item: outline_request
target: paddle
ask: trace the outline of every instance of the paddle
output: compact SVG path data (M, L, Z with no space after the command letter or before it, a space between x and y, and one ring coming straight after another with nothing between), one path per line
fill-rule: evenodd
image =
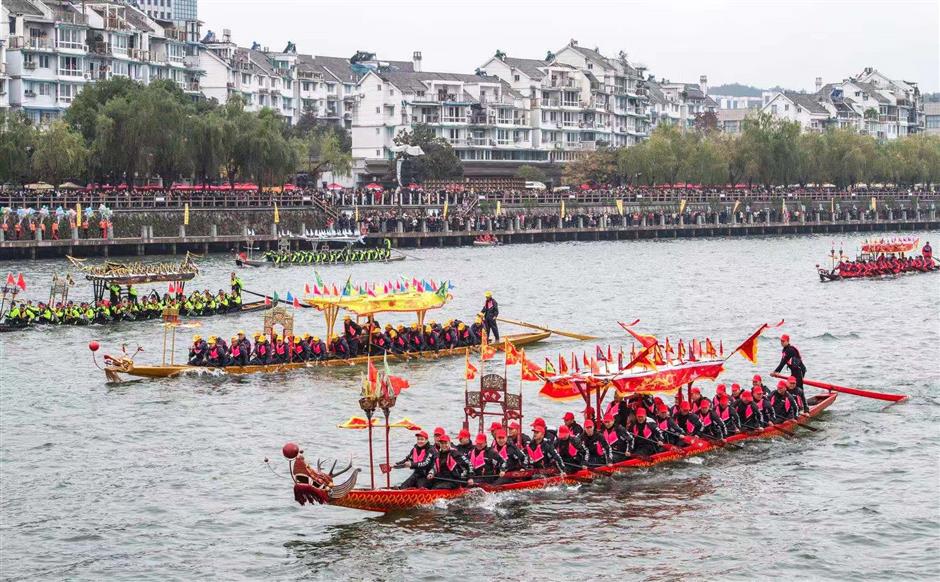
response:
M811 426L810 425L801 423L797 423L795 426L802 428L803 428L812 432L820 432L821 429Z
M548 331L555 334L580 340L589 340L598 339L597 336L593 336L564 331L545 327L521 321L501 317L497 317L497 320L502 322L544 331Z
M893 402L901 402L909 397L906 395L881 393L840 386L823 382L804 379L803 384L821 389L863 397ZM785 379L788 377L778 373L771 373L772 377Z
M728 442L723 439L720 439L703 434L696 435L692 435L690 438L701 438L704 440L712 442L722 447L726 446L736 450L744 449L744 447L735 443ZM670 431L665 430L661 431L682 438L690 435L686 435L677 433Z

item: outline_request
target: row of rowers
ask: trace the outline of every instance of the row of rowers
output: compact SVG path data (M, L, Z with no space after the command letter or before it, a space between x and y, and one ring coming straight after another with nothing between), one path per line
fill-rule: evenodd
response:
M511 423L506 431L500 422L490 426L490 439L479 433L473 441L468 430L461 430L454 445L443 428L435 428L433 444L429 442L427 432L417 432L415 446L395 468L411 468L413 472L399 487L449 489L483 483L498 485L531 478L534 471L541 474L569 473L592 467L607 466L633 458L646 458L660 452L688 446L694 437L717 442L732 434L757 431L767 426L787 421L799 415L804 404L803 395L794 378L779 382L775 391L767 391L759 376L755 376L751 390L743 390L735 383L730 394L724 385L718 385L714 399L703 397L698 389L693 389L691 402L678 397L675 405L670 408L660 399L637 395L629 400L618 397L609 404L599 427L592 418L595 411L589 407L585 412L586 419L579 425L573 412L567 412L557 430L548 428L542 417L532 423L532 436L521 434L519 423Z
M366 354L401 353L431 351L478 345L484 332L482 318L477 317L477 321L470 326L458 320L447 321L444 325L431 321L421 330L416 323L409 327L385 325L384 329L377 324L365 324L361 326L347 318L344 324L344 334L336 337L327 345L320 337L306 334L290 337L279 335L271 337L259 333L254 336L254 343L241 331L228 343L222 338L211 336L206 341L199 335L195 335L189 353L189 365L218 367L277 364L353 357Z

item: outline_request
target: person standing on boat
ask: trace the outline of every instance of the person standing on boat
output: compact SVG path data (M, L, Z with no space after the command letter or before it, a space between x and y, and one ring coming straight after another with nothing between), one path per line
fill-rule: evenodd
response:
M428 488L428 475L434 466L438 456L437 449L428 443L428 434L424 431L419 431L416 435L416 443L406 458L395 465L396 468L409 468L413 470L412 475L399 485L399 489L418 488Z
M806 368L801 357L799 350L794 346L790 344L790 338L788 334L783 334L780 339L782 350L782 356L780 362L773 373L779 373L786 366L790 370L790 374L796 378L796 383L802 393L803 386L803 378L806 372Z
M486 336L488 340L491 330L494 337L494 341L498 342L500 338L497 323L497 318L499 314L498 304L492 296L492 292L488 291L485 294L485 301L481 312L483 319Z
M599 432L609 446L612 460L615 462L624 461L628 456L633 444L633 439L623 424L618 423L616 416L612 413L608 412L603 419L603 427Z
M584 431L581 437L584 446L586 450L586 464L590 467L596 467L608 465L612 464L612 459L610 446L605 439L595 428L594 421L590 419L584 421Z
M343 326L345 338L349 348L350 355L355 356L359 354L361 346L360 339L363 332L362 328L357 322L353 321L349 315L344 316Z
M445 434L438 437L438 445L439 449L431 471L426 475L431 489L455 489L461 487L466 480L469 469L463 456L450 448L450 437Z
M243 281L239 278L235 272L231 272L230 279L231 290L232 294L236 296L241 297L243 286Z

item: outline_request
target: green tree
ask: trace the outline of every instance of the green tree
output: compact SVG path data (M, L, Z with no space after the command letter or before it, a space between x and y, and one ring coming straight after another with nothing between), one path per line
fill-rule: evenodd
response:
M110 79L88 84L82 90L73 100L70 106L66 111L64 117L71 127L79 131L89 145L95 140L98 121L98 115L102 107L114 98L125 98L141 90L142 85L126 77L115 77Z
M331 172L335 175L349 176L352 166L352 157L350 152L344 148L337 133L332 131L313 131L304 138L294 138L298 143L298 158L301 163L301 169L308 173L314 183L324 172Z
M424 124L416 124L411 131L403 130L393 139L397 145L419 146L425 154L409 159L408 175L401 178L406 182L414 180L420 181L428 179L443 180L459 177L463 175L463 168L461 163L450 144L442 138L436 136L432 128Z
M217 176L223 163L224 151L223 147L225 118L219 112L214 111L206 115L194 115L188 120L187 133L188 154L190 158L196 181L204 185Z
M515 173L515 177L522 180L529 181L544 182L547 180L547 176L543 170L535 166L526 164L519 167Z
M36 142L36 131L30 122L29 118L19 112L0 109L0 183L9 182L21 183L28 178L30 171L30 158Z
M33 173L36 178L57 185L68 179L80 178L86 171L88 154L88 150L81 134L73 130L64 122L60 120L53 123L43 131L39 132L32 158Z

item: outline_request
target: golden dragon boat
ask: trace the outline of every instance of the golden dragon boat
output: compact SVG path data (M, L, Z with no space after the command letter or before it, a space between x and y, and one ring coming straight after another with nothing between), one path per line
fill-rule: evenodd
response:
M371 358L386 356L389 361L435 360L442 357L463 356L469 350L479 349L479 345L400 353L389 352L373 352L352 357L256 365L215 366L179 364L174 361L176 329L187 325L180 322L178 313L165 314L162 364L156 365L139 365L126 352L119 356L105 355L103 369L109 381L121 381L121 374L146 378L172 378L188 373L211 373L238 376L254 374L270 374L310 368L335 367L346 367L364 364ZM305 294L302 304L293 306L313 308L323 313L326 324L327 346L336 335L334 330L341 309L355 315L357 321L365 320L374 325L376 315L384 313L415 313L419 329L424 329L426 315L429 310L442 308L452 297L448 281L432 287L424 282L407 283L399 289L380 289L367 285L354 288L348 280L343 290L325 285L322 292L318 286L313 294ZM287 338L294 335L293 316L285 306L277 306L266 312L264 318L264 330L266 335L280 334ZM547 339L553 334L551 329L509 320L516 325L535 328L533 331L504 335L499 342L491 345L495 350L505 350L506 340L515 346L524 346Z

